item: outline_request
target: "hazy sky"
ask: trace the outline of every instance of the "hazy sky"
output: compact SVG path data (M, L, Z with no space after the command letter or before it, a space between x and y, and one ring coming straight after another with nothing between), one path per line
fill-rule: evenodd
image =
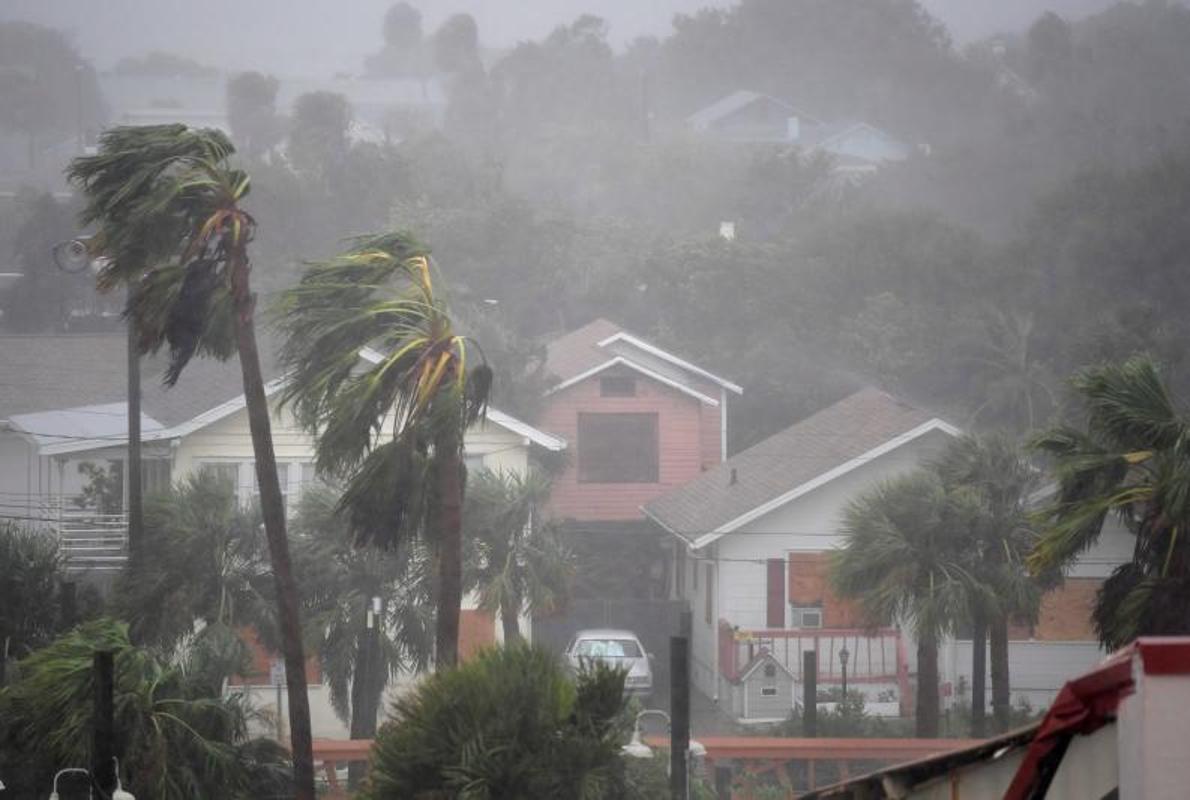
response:
M0 0L0 19L24 19L68 30L83 54L104 69L125 55L140 55L151 50L166 50L185 54L227 69L257 68L285 74L322 75L337 71L358 72L362 56L380 45L380 21L392 0ZM525 38L539 38L557 25L588 11L608 19L614 43L620 44L642 34L666 34L673 15L709 5L729 5L731 0L412 0L422 10L427 31L454 12L467 11L476 17L485 43L503 47ZM1077 16L1109 6L1112 0L923 0L924 5L945 22L959 43L999 31L1023 28L1044 9Z

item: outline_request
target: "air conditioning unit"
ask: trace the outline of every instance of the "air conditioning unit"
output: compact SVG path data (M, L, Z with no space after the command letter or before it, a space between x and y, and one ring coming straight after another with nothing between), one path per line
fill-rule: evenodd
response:
M822 628L822 609L815 607L793 607L791 615L791 627L796 628Z

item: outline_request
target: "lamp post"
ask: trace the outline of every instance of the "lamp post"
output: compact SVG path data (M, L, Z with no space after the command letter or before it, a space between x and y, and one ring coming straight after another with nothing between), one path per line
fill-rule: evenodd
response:
M673 723L668 713L658 709L645 709L638 713L635 719L633 734L629 743L621 748L621 752L626 756L643 759L651 759L654 755L653 749L643 742L640 722L646 715L656 715L665 720L668 729ZM696 740L690 738L686 754L695 759L704 757L707 752L706 747Z
M58 781L63 775L72 774L86 775L90 780L92 776L90 771L84 768L72 767L59 770L53 778L52 790L48 800L61 800L58 791ZM118 758L112 757L115 764L116 786L110 796L111 800L135 800L134 795L123 789L119 776L119 769Z
M847 697L847 668L850 654L845 645L840 651L839 655L842 671L842 699L845 704Z

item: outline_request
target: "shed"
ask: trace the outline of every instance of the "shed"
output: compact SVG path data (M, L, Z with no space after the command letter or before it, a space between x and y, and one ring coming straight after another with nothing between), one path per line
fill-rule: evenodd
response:
M770 721L787 719L792 711L795 677L786 667L767 650L761 650L741 671L732 689L732 711L740 721Z

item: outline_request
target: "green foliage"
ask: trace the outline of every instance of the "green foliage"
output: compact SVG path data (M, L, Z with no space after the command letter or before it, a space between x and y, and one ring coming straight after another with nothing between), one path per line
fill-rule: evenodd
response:
M274 589L260 526L260 509L245 509L239 504L233 487L210 470L201 470L183 482L144 500L144 552L120 575L113 598L115 610L128 623L133 641L170 651L178 645L207 637L225 638L232 646L230 672L246 655L233 630L252 625L267 636L272 627ZM203 630L195 633L197 623Z
M252 713L240 697L220 697L220 684L211 685L193 664L171 664L129 642L126 626L105 618L82 626L20 662L20 679L0 692L0 762L8 788L21 796L32 796L49 786L54 772L63 765L90 764L91 708L94 694L92 661L95 650L113 651L115 664L115 750L119 758L125 786L136 795L172 800L217 796L242 799L283 794L290 791L285 751L276 743L250 738L246 729Z
M80 475L85 477L86 481L78 497L74 498L75 505L83 509L96 509L99 514L121 514L123 502L123 465L119 462L108 462L105 468L88 461L79 463L77 468Z
M573 684L557 658L525 644L487 650L457 668L436 672L393 706L393 719L383 726L374 746L369 781L363 796L372 800L421 797L512 798L563 797L590 800L622 796L623 766L619 750L625 734L622 717L624 672L601 666L580 674Z
M575 568L573 555L563 544L555 527L545 516L544 505L549 496L550 482L544 474L534 471L524 474L485 470L469 475L465 499L463 531L468 551L466 561L467 585L478 589L481 608L498 613L503 620L506 634L519 631L519 616L523 613L549 613L565 605Z
M913 723L908 719L873 716L867 713L865 695L859 691L849 691L846 698L842 698L840 690L835 690L827 700L837 703L833 709L817 709L816 726L817 735L823 737L856 738L901 738L913 735ZM771 730L758 731L757 735L800 737L805 733L804 724L800 706L794 708L789 719L776 726Z
M274 77L253 71L236 74L228 79L226 89L226 99L228 123L239 150L249 156L258 156L270 150L280 139L283 132L282 124L276 109L276 99L279 88L279 81Z
M414 545L397 550L374 551L355 548L343 520L334 513L339 499L333 488L317 485L305 489L291 530L296 574L301 588L307 639L319 657L330 691L332 705L341 719L352 722L358 714L372 714L372 728L385 686L402 670L425 668L432 650L433 611L429 557L422 546ZM382 607L378 619L380 649L370 660L364 640L372 598L380 598ZM354 703L356 685L370 677L371 695Z
M1124 362L1089 368L1076 376L1072 384L1083 406L1083 425L1055 427L1036 436L1035 447L1050 458L1058 484L1057 494L1040 515L1043 533L1028 562L1034 570L1058 569L1097 542L1108 515L1116 516L1136 538L1132 561L1115 569L1097 595L1094 619L1100 640L1109 648L1119 647L1140 635L1175 635L1190 631L1190 545L1185 534L1190 520L1190 463L1186 449L1190 437L1182 405L1174 399L1156 363L1150 357L1136 356Z
M294 109L290 127L287 153L295 169L317 179L340 168L348 151L348 131L352 118L351 107L344 95L326 91L316 91L301 95L294 102Z
M59 585L62 566L56 540L49 532L25 528L11 522L0 522L0 564L5 565L0 571L0 679L4 674L4 667L10 658L19 658L47 642L60 628Z

